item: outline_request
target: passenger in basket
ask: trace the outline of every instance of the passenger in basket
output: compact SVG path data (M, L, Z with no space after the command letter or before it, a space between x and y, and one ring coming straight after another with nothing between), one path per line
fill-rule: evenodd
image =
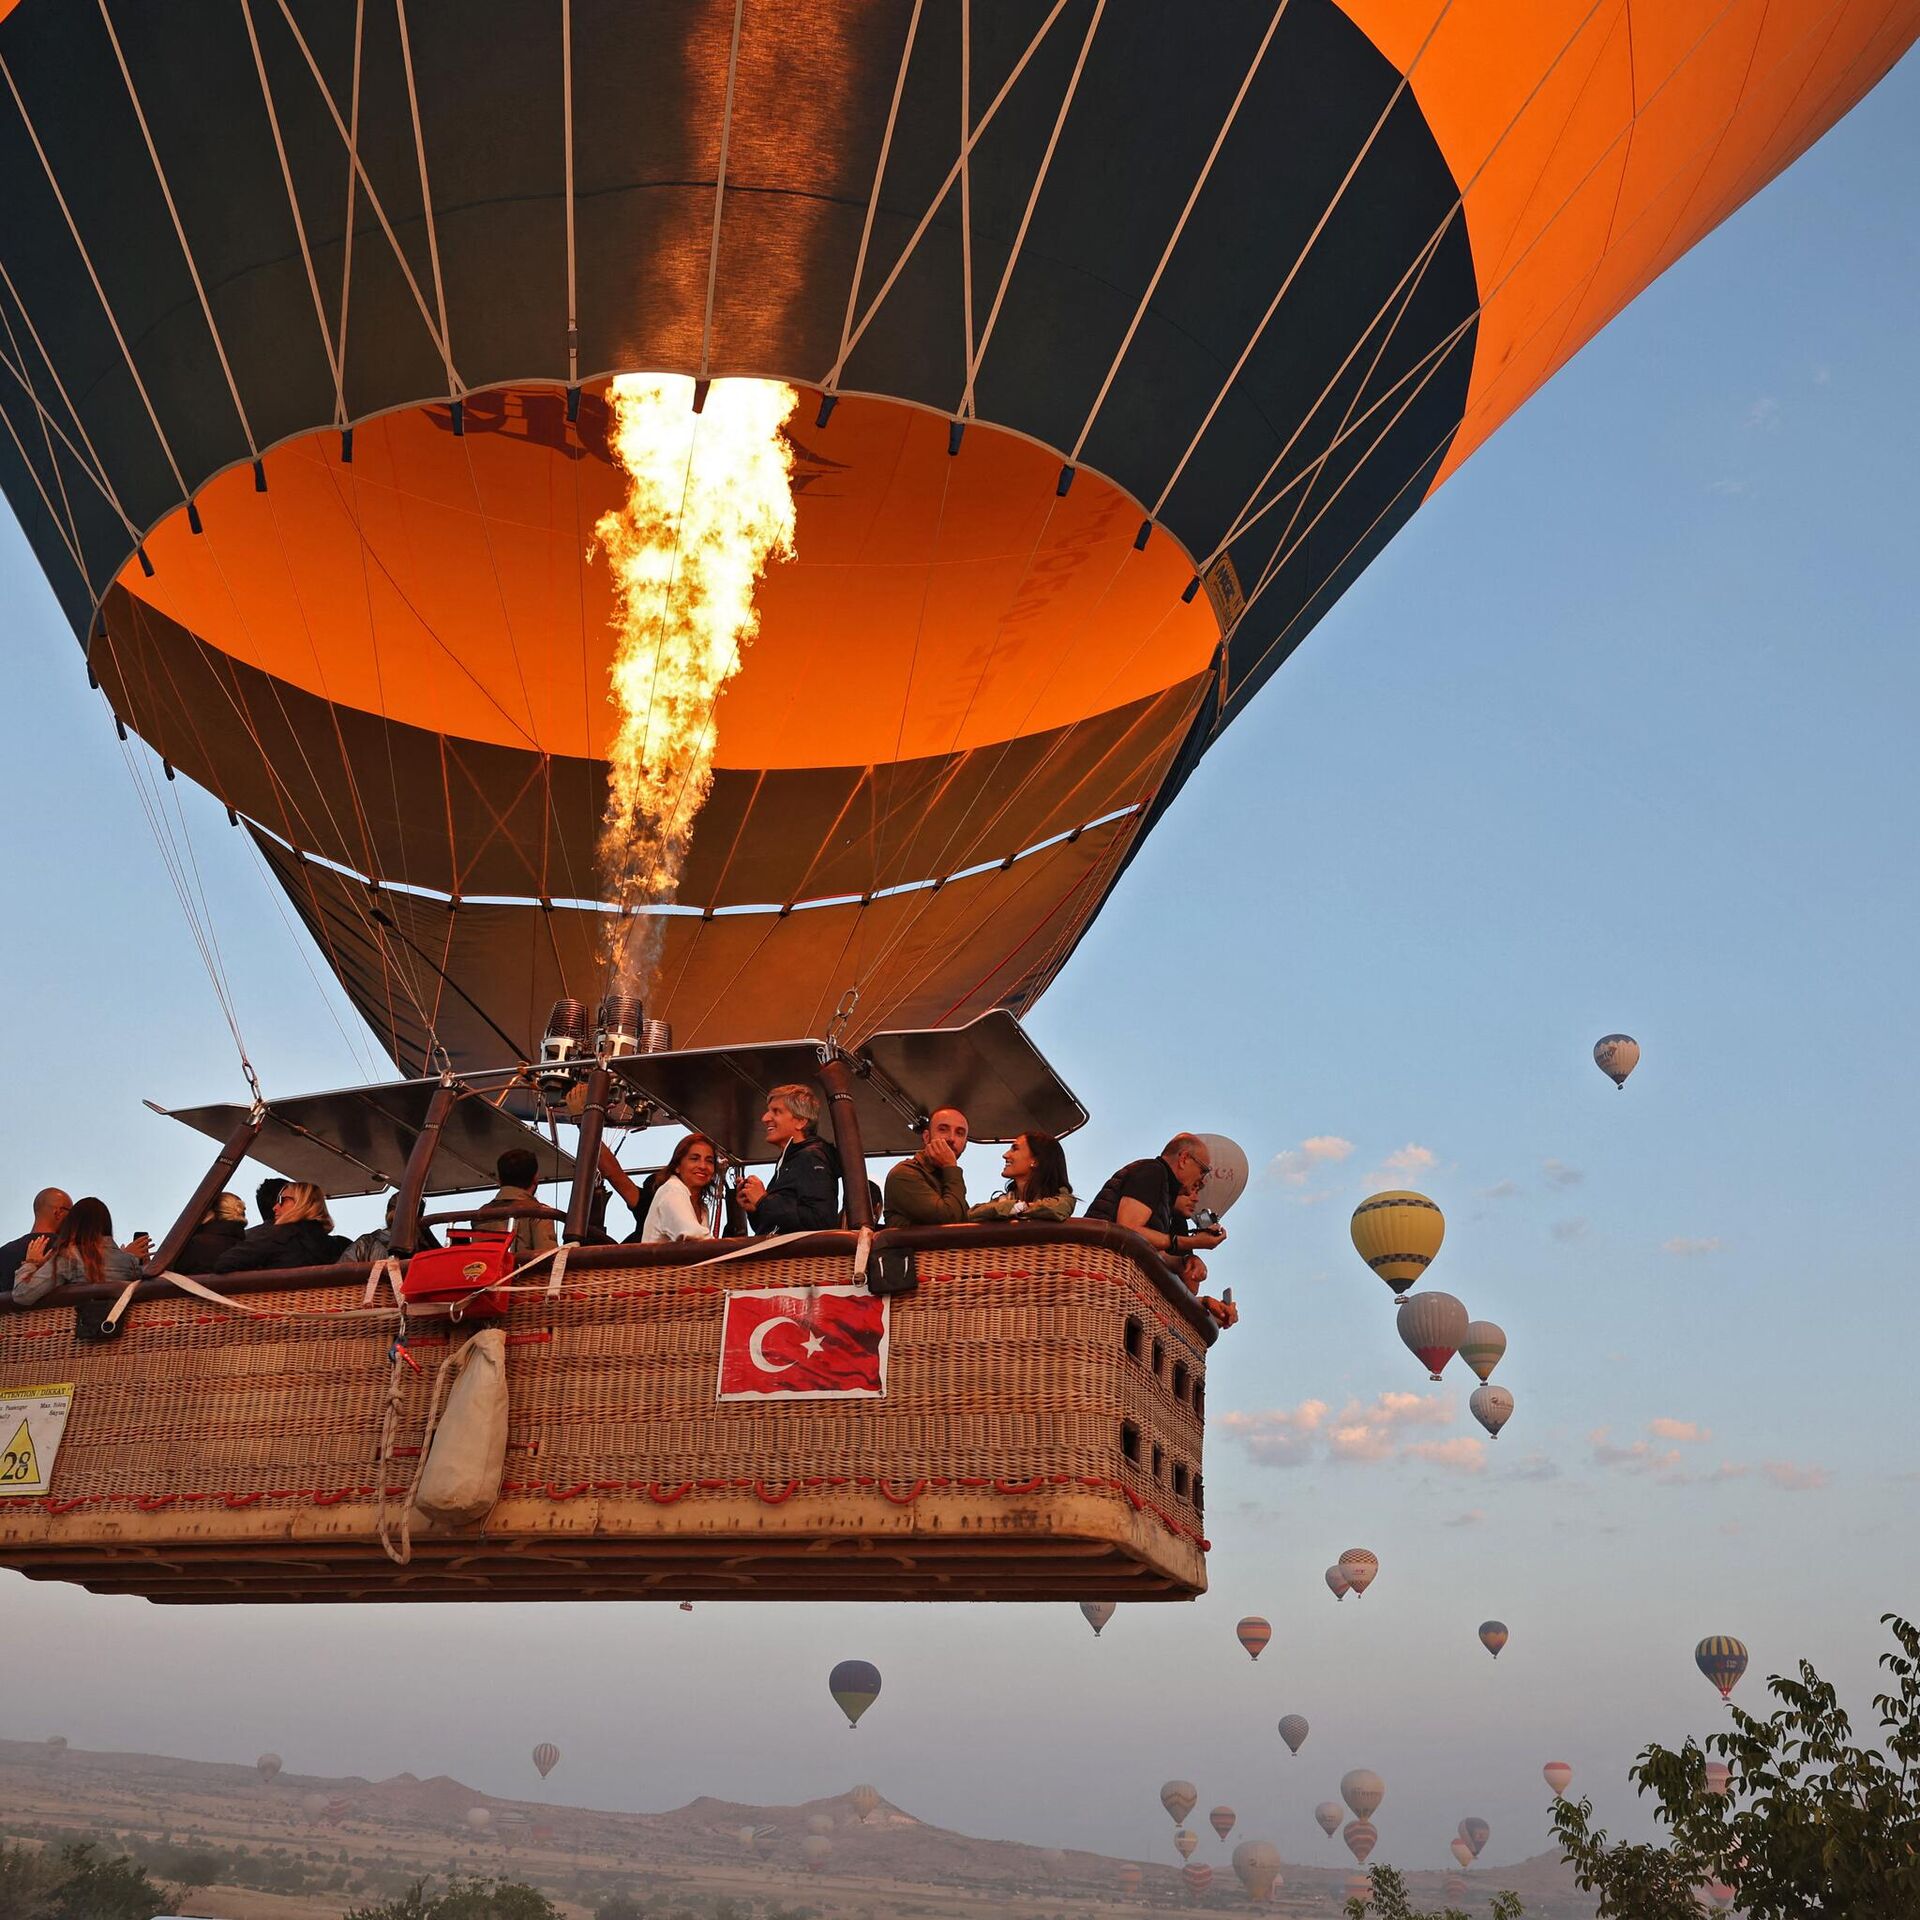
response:
M392 1233L399 1196L397 1192L390 1196L385 1209L384 1224L353 1239L340 1254L335 1264L364 1264L386 1259L392 1251ZM417 1226L414 1250L438 1248L440 1244L428 1228L422 1224Z
M36 1260L46 1251L48 1241L64 1220L72 1206L71 1198L64 1190L49 1187L36 1194L33 1203L33 1222L29 1232L0 1246L0 1284L10 1284L13 1275L30 1254Z
M921 1130L922 1146L913 1156L895 1165L887 1176L884 1192L885 1224L889 1227L957 1224L968 1219L965 1181L958 1164L970 1136L966 1116L955 1107L936 1108Z
M714 1238L708 1222L707 1211L717 1173L718 1153L712 1138L695 1132L680 1140L652 1189L638 1238L647 1244Z
M1041 1132L1027 1132L1016 1137L1006 1150L1001 1170L1009 1185L990 1200L970 1209L967 1217L974 1222L1053 1222L1072 1218L1077 1199L1071 1190L1063 1148L1057 1137Z
M289 1182L282 1177L270 1177L261 1181L256 1190L256 1208L261 1226L274 1224L279 1195Z
M317 1186L300 1180L285 1183L275 1203L275 1222L249 1229L216 1263L215 1273L296 1268L332 1265L346 1245L345 1237L336 1234L323 1195Z
M738 1195L754 1235L831 1229L840 1225L840 1162L833 1146L817 1137L820 1100L813 1086L794 1082L771 1090L761 1120L767 1145L778 1152L772 1181L763 1182L756 1174L739 1183Z
M213 1273L221 1259L245 1234L245 1204L237 1194L221 1193L210 1204L172 1264L173 1271L192 1276Z
M143 1277L142 1263L151 1249L147 1234L141 1233L123 1247L114 1242L110 1212L99 1198L88 1196L74 1202L57 1229L48 1237L43 1251L24 1260L11 1280L14 1303L30 1307L60 1287L103 1283L120 1286Z
M512 1205L530 1206L540 1204L534 1191L540 1170L537 1156L528 1148L510 1148L498 1157L495 1168L501 1186L487 1203L488 1207ZM542 1216L525 1215L475 1220L476 1227L487 1232L513 1232L513 1255L517 1265L536 1254L553 1250L557 1244L554 1221Z
M1161 1250L1196 1295L1208 1272L1197 1251L1216 1247L1226 1238L1223 1228L1193 1228L1181 1205L1182 1193L1199 1190L1210 1170L1210 1149L1196 1134L1180 1133L1170 1140L1159 1157L1131 1162L1111 1176L1087 1209L1087 1219L1110 1221L1135 1232ZM1232 1305L1202 1297L1203 1305L1223 1324L1233 1324L1238 1314Z

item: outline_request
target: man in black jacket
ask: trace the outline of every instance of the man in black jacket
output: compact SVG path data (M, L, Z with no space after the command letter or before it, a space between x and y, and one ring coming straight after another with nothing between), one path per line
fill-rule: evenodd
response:
M739 1184L739 1199L755 1235L812 1231L837 1227L841 1219L839 1158L833 1147L815 1134L821 1105L815 1088L797 1082L772 1089L761 1119L767 1144L778 1152L775 1171L770 1182L753 1175Z

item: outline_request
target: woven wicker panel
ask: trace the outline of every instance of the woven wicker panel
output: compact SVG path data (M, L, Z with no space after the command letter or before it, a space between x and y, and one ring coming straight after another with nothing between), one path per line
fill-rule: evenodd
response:
M571 1276L559 1299L517 1294L508 1324L512 1417L505 1483L517 1495L678 1489L693 1481L786 1490L793 1481L909 1488L920 1482L1016 1484L1059 1476L1131 1494L1183 1535L1204 1531L1195 1497L1203 1428L1190 1385L1204 1380L1204 1349L1128 1256L1088 1245L997 1247L983 1235L980 1245L921 1254L919 1289L893 1303L887 1397L872 1401L717 1403L716 1378L724 1290L847 1282L843 1260L764 1257L718 1266L609 1268ZM67 1540L85 1514L233 1511L271 1515L299 1506L363 1512L374 1491L391 1315L362 1312L358 1285L253 1299L254 1315L175 1298L137 1304L122 1339L105 1346L75 1345L65 1310L0 1317L0 1388L72 1380L77 1388L50 1501L0 1503L0 1534L26 1545L34 1517L58 1513ZM401 1447L418 1446L433 1369L448 1350L442 1328L416 1321L413 1347L426 1372L407 1380ZM387 1478L396 1491L410 1478L414 1460L403 1452ZM1122 1453L1123 1424L1140 1435L1137 1460ZM1183 1364L1189 1391L1175 1397L1175 1361ZM1128 1322L1142 1334L1128 1353Z

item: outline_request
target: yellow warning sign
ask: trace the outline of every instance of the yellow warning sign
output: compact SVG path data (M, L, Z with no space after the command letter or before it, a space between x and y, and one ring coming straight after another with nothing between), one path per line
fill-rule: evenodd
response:
M63 1384L0 1389L0 1433L10 1434L0 1455L0 1497L37 1497L51 1492L55 1461L71 1409L73 1385Z

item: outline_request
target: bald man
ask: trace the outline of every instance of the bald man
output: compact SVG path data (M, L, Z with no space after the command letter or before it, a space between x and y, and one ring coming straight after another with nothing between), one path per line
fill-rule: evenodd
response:
M49 1187L36 1194L33 1203L33 1225L28 1233L0 1246L0 1287L9 1287L20 1266L30 1259L37 1260L44 1254L48 1239L64 1221L72 1206L70 1196L61 1189Z

